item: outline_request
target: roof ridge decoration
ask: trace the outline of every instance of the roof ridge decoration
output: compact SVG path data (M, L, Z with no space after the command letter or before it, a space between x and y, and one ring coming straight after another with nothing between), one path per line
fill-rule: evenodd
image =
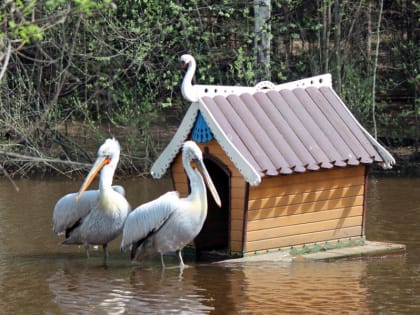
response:
M255 87L233 86L203 85L192 85L191 81L196 67L194 58L190 55L183 55L181 59L183 63L188 65L188 70L184 78L181 89L184 98L192 102L173 138L152 166L151 174L155 179L163 176L181 149L183 142L192 134L193 139L198 142L206 142L214 137L232 162L249 184L253 186L259 185L263 176L270 176L270 172L260 166L249 151L244 151L240 143L226 133L222 127L223 123L215 118L213 105L207 102L213 100L217 101L223 98L227 100L239 101L241 97L256 97L260 100L262 95L267 99L276 94L280 101L283 95L293 96L294 91L308 90L313 92L313 88L330 92L348 114L347 116L356 128L365 135L365 139L373 148L372 154L378 154L376 158L371 154L366 162L360 157L356 165L363 163L369 164L374 161L380 162L384 168L392 168L396 161L392 156L358 121L332 88L331 75L326 74L277 85L269 81L260 82ZM284 174L283 169L289 168L295 172L305 171L306 166L302 165L295 169L296 165L280 163L281 167L273 172L273 167L263 162L271 168L271 173ZM345 165L340 165L332 160L330 162L338 166L354 165L348 161L343 161ZM357 142L357 138L353 138L353 142ZM340 116L335 114L335 120ZM347 131L342 134L347 135ZM321 93L319 97L323 98ZM311 167L306 169L310 171ZM259 101L254 104L258 105Z
M234 86L216 85L192 84L192 79L194 76L196 68L196 62L194 57L188 54L186 54L181 56L183 68L187 67L187 71L185 75L181 87L182 96L189 101L194 102L198 101L202 97L207 96L212 97L218 95L227 96L233 94L239 95L240 94L247 93L254 94L255 92L262 91L276 90L277 91L285 89L304 88L311 86L315 87L319 87L323 86L328 87L332 87L332 83L331 74L325 74L290 82L279 84L275 84L270 81L262 81L258 83L253 87L245 86Z

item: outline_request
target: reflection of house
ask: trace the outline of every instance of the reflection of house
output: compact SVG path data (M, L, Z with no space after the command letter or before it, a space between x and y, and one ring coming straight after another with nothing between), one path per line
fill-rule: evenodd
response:
M188 194L188 183L182 167L180 150L183 142L191 138L197 142L205 153L205 162L222 199L222 209L218 209L209 197L209 214L202 231L196 240L195 246L201 250L225 250L231 254L243 255L274 250L284 247L353 238L364 237L365 204L367 168L374 163L381 163L386 169L395 163L393 158L357 121L331 87L331 78L328 74L279 85L264 82L254 87L233 87L196 85L192 87L195 97L175 135L152 167L152 175L158 179L171 167L175 188L183 195Z

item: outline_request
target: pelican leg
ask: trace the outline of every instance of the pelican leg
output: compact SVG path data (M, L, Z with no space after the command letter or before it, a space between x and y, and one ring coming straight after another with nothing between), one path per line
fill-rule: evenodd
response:
M163 253L160 253L161 260L162 268L165 268L164 258L163 257Z
M179 259L180 268L182 269L186 266L185 265L183 261L182 254L181 250L177 250L177 252Z
M104 261L106 262L108 260L109 254L107 247L107 243L105 244L103 244L102 248L103 246L104 256Z
M89 259L90 255L89 254L89 245L87 244L85 244L84 247L87 259Z

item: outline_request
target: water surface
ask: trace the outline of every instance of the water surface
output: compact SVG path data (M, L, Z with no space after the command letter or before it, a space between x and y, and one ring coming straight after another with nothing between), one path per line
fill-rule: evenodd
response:
M6 180L0 180L0 314L420 314L420 230L418 224L420 217L420 178L382 178L370 180L368 186L366 233L368 240L385 241L407 244L407 253L403 255L328 262L265 262L222 265L195 262L186 258L188 267L180 274L175 257L165 257L169 269L161 270L159 258L135 266L129 262L128 255L119 252L120 238L110 243L110 259L106 266L103 262L101 249L91 252L91 258L86 260L83 248L75 246L63 247L58 245L62 239L52 232L51 224L52 210L55 203L65 193L77 191L82 181L54 180L17 180L20 191L16 193ZM170 189L171 183L166 179L157 181L143 178L138 178L118 182L126 187L128 200L134 206L151 199Z

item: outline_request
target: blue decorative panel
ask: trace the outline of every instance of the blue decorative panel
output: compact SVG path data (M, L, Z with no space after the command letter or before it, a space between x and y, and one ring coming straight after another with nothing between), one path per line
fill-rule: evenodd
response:
M209 141L213 139L214 138L213 134L207 124L205 120L200 111L198 111L198 114L192 130L192 136L193 140L199 143L204 143Z

